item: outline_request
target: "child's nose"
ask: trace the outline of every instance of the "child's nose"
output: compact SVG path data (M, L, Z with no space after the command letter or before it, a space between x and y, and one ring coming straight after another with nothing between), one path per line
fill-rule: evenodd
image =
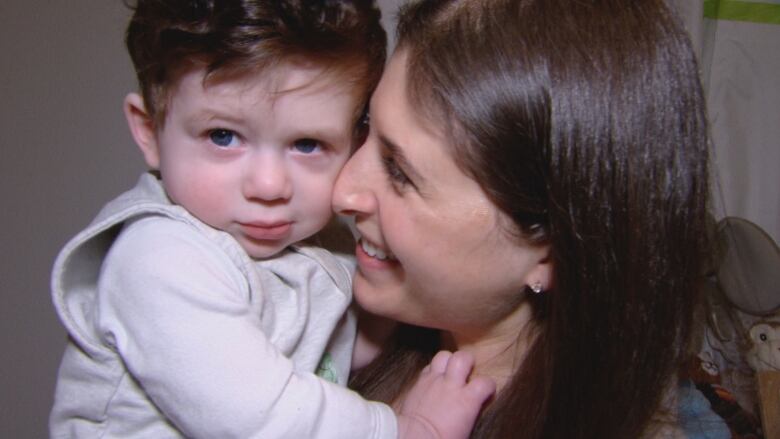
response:
M245 198L269 202L271 201L286 200L290 198L292 194L292 184L285 160L277 154L269 153L259 154L254 158L245 171L244 175L242 188Z

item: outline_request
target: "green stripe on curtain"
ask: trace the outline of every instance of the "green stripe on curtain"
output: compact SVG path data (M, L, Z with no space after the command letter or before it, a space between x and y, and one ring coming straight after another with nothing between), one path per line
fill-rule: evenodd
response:
M731 0L704 0L704 5L703 9L705 18L714 19L752 22L757 23L780 24L780 4L763 3Z

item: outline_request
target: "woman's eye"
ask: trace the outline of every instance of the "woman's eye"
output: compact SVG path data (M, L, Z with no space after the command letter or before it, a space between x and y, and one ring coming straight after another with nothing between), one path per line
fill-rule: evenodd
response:
M321 148L320 144L317 140L306 138L302 139L294 140L293 146L296 151L306 154L312 153Z
M232 145L236 140L236 134L232 131L225 129L215 129L208 132L209 139L216 145L222 147L227 147Z
M356 146L361 146L365 141L368 135L370 128L370 115L366 112L358 121L355 128L354 137L354 141Z
M382 161L384 169L390 181L394 184L402 187L411 182L404 172L400 168L392 157L382 157Z

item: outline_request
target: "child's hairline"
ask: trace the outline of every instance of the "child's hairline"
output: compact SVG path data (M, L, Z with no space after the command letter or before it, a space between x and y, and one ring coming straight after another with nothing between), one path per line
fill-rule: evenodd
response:
M341 80L348 82L350 87L360 90L353 119L357 120L361 115L377 82L365 79L371 69L371 63L368 59L357 57L351 60L332 59L322 56L318 57L297 53L281 56L271 57L250 65L242 65L241 60L221 66L213 67L213 61L206 56L192 56L183 58L169 66L168 72L164 80L149 85L149 91L142 88L138 91L142 97L146 111L156 131L163 129L168 115L172 100L180 85L183 77L195 70L206 69L203 79L203 87L246 75L262 75L267 71L287 64L294 65L305 65L322 70L323 78L327 77L330 81ZM292 89L283 92L296 90Z

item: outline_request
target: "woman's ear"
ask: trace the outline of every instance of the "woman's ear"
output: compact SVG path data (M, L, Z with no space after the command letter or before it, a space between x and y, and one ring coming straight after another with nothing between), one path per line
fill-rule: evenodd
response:
M146 163L151 169L155 170L159 169L160 161L159 147L157 141L157 137L154 124L145 107L143 98L138 93L129 93L124 100L124 111L132 136L139 147L144 157Z
M540 293L544 291L550 290L553 286L554 281L553 276L553 268L550 256L550 249L547 245L538 248L539 254L536 264L527 272L525 281L527 286L535 293Z

